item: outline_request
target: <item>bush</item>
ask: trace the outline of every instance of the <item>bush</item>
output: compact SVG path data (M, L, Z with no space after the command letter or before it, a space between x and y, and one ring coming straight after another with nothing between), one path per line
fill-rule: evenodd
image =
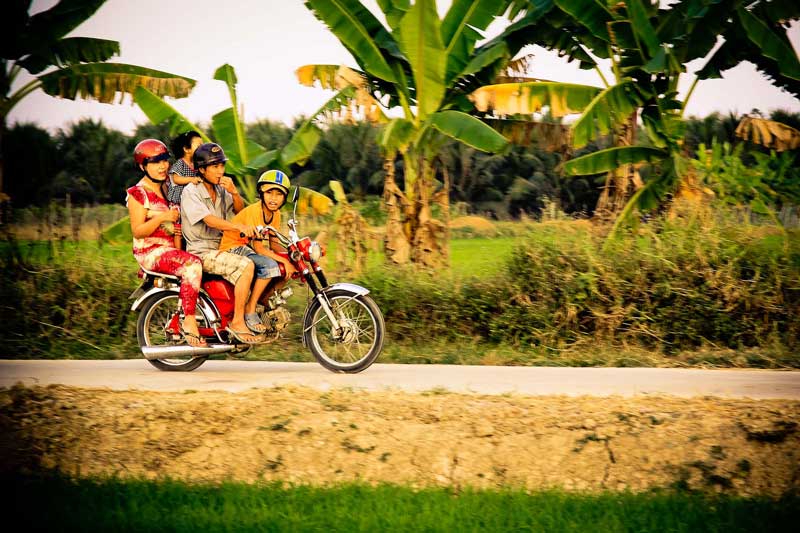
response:
M118 358L136 352L138 345L135 339L135 315L131 313L128 297L136 285L136 266L130 252L126 250L127 261L115 256L98 254L95 245L86 243L41 243L25 249L18 243L12 241L6 245L2 255L2 278L0 285L0 318L5 332L3 336L6 353L18 358L59 358L79 355L94 358Z
M768 348L792 352L800 348L800 249L797 232L784 235L777 229L745 225L708 214L660 219L609 243L586 223L541 223L516 247L506 265L504 275L478 280L455 280L442 275L422 274L399 270L376 269L363 276L361 283L369 287L385 314L390 337L397 340L466 339L561 349L577 344L598 343L644 348L675 355L682 350Z

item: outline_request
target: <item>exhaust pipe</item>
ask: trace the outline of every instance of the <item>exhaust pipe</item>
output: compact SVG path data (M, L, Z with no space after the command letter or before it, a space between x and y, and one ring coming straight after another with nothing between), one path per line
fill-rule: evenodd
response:
M236 350L238 347L232 344L209 344L208 346L202 347L194 347L187 345L163 346L140 346L141 350L145 358L149 360L177 357L184 357L188 356L195 357L202 357Z

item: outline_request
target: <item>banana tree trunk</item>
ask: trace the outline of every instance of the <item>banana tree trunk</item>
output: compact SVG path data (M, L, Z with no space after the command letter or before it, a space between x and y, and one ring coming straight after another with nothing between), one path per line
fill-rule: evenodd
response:
M395 181L393 159L387 159L384 164L385 176L384 196L387 212L387 223L384 244L387 259L398 264L411 263L436 269L447 264L447 242L446 225L433 218L431 210L433 183L433 168L428 161L414 153L405 153L404 157L405 169L405 192L401 191Z
M625 165L625 166L608 173L594 212L594 220L601 222L613 222L625 206L632 195L644 185L641 178L633 165ZM614 147L633 146L636 140L636 125L637 113L633 113L620 127L614 134Z
M410 261L410 242L404 230L403 219L403 214L408 203L406 196L399 188L395 181L395 174L394 157L387 157L384 162L385 179L384 192L384 199L387 211L386 233L384 239L384 246L387 259L397 264L404 264Z
M433 218L431 211L431 202L433 187L433 178L434 170L431 164L426 160L422 159L420 172L416 184L417 195L415 204L416 214L414 221L415 230L411 237L411 260L416 264L432 268L438 268L446 265L446 228L442 222Z

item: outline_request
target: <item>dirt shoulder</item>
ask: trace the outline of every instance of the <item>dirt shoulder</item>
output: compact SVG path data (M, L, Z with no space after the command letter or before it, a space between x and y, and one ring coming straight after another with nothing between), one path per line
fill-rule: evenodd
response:
M144 392L52 386L0 389L0 473L33 472L56 468L74 475L114 475L151 478L168 477L191 481L283 481L293 483L386 482L417 486L564 488L571 490L637 490L673 486L746 495L761 494L776 496L800 489L800 401L636 396L632 397L490 396L447 393L358 392L346 390L321 391L298 387L259 389L246 392Z

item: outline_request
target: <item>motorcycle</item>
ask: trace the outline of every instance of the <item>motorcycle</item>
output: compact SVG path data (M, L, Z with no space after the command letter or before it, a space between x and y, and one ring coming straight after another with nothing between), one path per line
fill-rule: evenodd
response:
M179 298L180 279L176 276L140 269L141 284L130 297L134 302L130 310L139 312L137 323L137 338L143 355L153 366L163 371L191 371L201 366L211 355L227 353L241 356L255 345L271 343L280 338L291 320L291 315L285 305L293 290L288 285L277 291L266 290L256 309L268 330L258 336L261 340L254 344L245 344L236 340L226 329L234 315L234 286L218 276L204 274L196 310L199 333L207 342L206 346L194 347L187 344L181 334L182 313ZM381 312L366 288L350 283L329 284L319 262L325 252L319 244L308 237L300 238L297 231L298 223L296 216L298 189L294 188L293 200L295 208L287 223L289 230L287 237L271 226L258 226L256 239L267 240L272 235L280 243L282 251L278 253L289 260L296 270L290 278L306 285L310 291L302 321L301 342L322 366L334 372L357 373L367 369L381 353L385 335L385 323Z

